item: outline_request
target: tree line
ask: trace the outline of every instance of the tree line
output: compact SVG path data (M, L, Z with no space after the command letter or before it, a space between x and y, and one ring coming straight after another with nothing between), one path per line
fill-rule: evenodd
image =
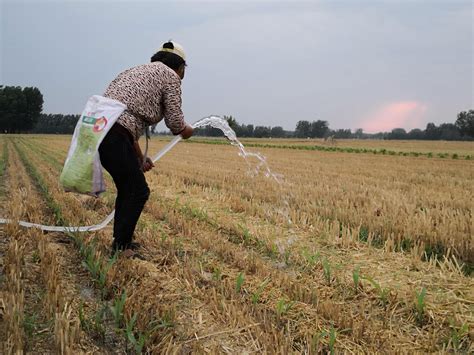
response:
M267 126L248 124L240 124L233 116L224 116L230 126L236 133L238 137L269 138L323 138L332 137L338 139L350 138L365 139L405 139L428 140L474 140L474 110L459 112L455 123L444 123L437 126L433 123L428 123L425 129L414 129L407 131L402 128L396 128L389 132L383 132L372 134L366 133L361 129L352 130L348 129L330 129L328 121L318 120L313 121L301 120L297 122L294 131L285 130L280 126ZM26 132L37 133L72 134L80 115L74 114L42 114L43 97L39 89L35 87L28 87L0 86L0 133L22 133ZM195 130L195 135L200 136L218 137L223 135L220 130L210 127L204 127ZM157 134L171 134L168 130Z
M390 132L370 133L366 133L360 128L353 131L349 129L330 129L328 122L322 120L310 121L302 120L298 121L294 131L289 131L285 130L280 126L255 126L251 124L240 124L231 116L224 116L230 126L236 133L238 137L271 138L326 138L330 137L338 139L346 139L350 138L363 139L411 140L474 140L474 110L460 112L457 116L455 123L444 123L437 126L433 123L428 123L425 129L414 129L407 131L402 128L395 128ZM222 136L222 131L211 127L204 127L196 130L194 135L215 137Z
M35 126L31 131L33 133L56 134L72 134L77 123L81 115L75 114L41 114Z
M21 133L31 131L35 126L42 111L43 105L43 96L38 88L34 87L27 87L23 88L16 86L6 86L0 85L0 133Z

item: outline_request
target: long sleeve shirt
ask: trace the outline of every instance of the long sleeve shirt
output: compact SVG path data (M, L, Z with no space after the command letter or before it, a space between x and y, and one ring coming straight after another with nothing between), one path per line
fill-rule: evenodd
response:
M127 109L119 118L117 122L129 131L136 141L143 134L147 126L160 122L164 117L166 126L170 129L173 134L178 135L185 127L184 116L181 107L182 102L181 95L181 79L174 71L161 62L153 62L128 69L121 73L111 82L103 96L117 100L127 105Z

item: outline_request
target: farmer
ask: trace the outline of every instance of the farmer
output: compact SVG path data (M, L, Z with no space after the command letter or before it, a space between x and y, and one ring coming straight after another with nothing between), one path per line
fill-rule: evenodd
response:
M151 58L151 63L137 66L120 73L111 83L103 96L120 101L126 105L127 109L118 119L104 139L99 148L100 158L103 167L110 173L117 188L117 195L115 203L115 215L113 235L112 252L123 251L123 256L130 257L136 255L135 250L140 246L132 241L135 228L138 220L150 193L144 174L155 166L150 158L144 156L138 143L139 138L145 131L148 126L153 125L161 121L164 117L166 125L174 135L180 134L185 140L193 135L193 128L185 122L181 106L181 81L184 77L186 64L184 50L178 43L170 41L165 43Z

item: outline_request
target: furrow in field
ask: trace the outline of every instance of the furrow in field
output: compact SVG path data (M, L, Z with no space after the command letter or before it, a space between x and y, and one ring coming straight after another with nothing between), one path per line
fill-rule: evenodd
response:
M77 268L81 261L70 240L57 233L50 233L46 235L36 229L24 229L17 226L9 226L16 230L19 236L25 243L25 259L28 281L25 305L32 308L25 315L30 321L26 329L32 334L27 334L27 346L37 352L51 353L57 351L65 353L74 353L78 351L107 353L111 351L117 342L114 335L108 336L109 343L96 342L95 337L99 335L90 331L84 332L80 331L80 325L88 319L93 319L95 313L99 311L101 306L98 296L91 286L91 280L85 272ZM60 220L64 218L60 212L58 205L48 206L51 199L46 183L35 167L33 159L21 148L21 144L15 144L15 166L11 177L11 181L23 181L22 189L12 188L12 201L22 201L27 200L37 205L30 205L31 210L36 212L36 221L42 223L49 220ZM21 203L12 202L12 211ZM14 193L23 189L27 189L28 193ZM39 186L37 191L33 186Z

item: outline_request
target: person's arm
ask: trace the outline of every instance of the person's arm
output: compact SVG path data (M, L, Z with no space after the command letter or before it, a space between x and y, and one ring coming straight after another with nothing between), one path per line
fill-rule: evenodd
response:
M141 166L142 164L143 171L146 172L150 170L154 167L154 165L150 158L148 156L144 161L144 157L139 144L138 141L134 141L133 146L134 144L134 149L140 164Z
M185 127L179 134L184 138L182 139L187 139L191 137L192 136L194 131L193 127L188 124L187 123Z
M181 94L181 88L179 80L173 80L169 83L163 89L163 98L165 122L166 126L170 129L173 134L176 135L180 134L184 139L188 139L192 136L194 131L192 127L185 122L183 113L181 107L182 103Z

